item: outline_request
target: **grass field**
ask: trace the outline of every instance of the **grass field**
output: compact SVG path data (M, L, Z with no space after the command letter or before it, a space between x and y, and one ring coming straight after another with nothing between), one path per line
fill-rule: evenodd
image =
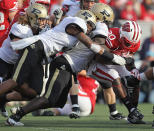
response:
M108 115L108 108L106 105L100 104L101 105L96 105L96 108L94 114L88 117L83 117L79 119L75 120L70 119L67 117L60 117L62 116L56 117L32 117L30 114L23 118L22 121L25 125L24 127L8 127L4 125L5 118L0 117L0 131L121 131L151 131L153 130L154 131L151 126L152 122L152 121L154 117L151 112L152 112L152 104L143 104L139 105L139 108L145 116L144 119L147 123L148 124L142 125L135 125L129 124L125 121L123 120L119 121L109 120ZM119 112L123 112L123 114L127 115L127 110L123 107L125 106L118 105L117 107L119 111Z

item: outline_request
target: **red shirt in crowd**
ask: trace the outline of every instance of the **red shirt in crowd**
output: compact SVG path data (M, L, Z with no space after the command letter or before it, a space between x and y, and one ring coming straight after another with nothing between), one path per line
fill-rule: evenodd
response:
M18 4L17 6L17 0L10 0L12 1L8 0L3 0L1 1L0 2L0 39L1 39L7 30L10 24L9 17L9 13L12 11L16 11L17 9ZM2 43L1 41L0 44L0 48L2 44Z
M129 20L136 21L137 20L137 16L135 11L133 10L128 12L127 10L123 10L121 13L121 19Z

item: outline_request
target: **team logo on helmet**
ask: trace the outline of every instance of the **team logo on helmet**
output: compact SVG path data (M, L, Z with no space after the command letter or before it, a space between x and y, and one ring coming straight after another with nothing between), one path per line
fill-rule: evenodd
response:
M122 41L122 45L126 48L131 48L135 46L140 40L142 34L142 30L138 23L137 23L134 21L128 21L126 22L121 26L120 31L120 37Z
M92 15L87 12L83 12L82 15L85 16L85 19L89 19L87 18L92 17Z
M110 17L110 15L105 9L101 12L99 13L102 13L103 15L107 15L105 16Z
M122 26L122 31L131 32L130 26L129 22L127 22L123 25Z
M37 14L41 14L41 11L35 8L33 8L32 11L32 13Z

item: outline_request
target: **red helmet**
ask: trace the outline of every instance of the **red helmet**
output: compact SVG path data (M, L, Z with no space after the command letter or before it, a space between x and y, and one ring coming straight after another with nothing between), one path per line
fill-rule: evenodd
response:
M140 24L138 24L134 21L127 21L121 26L120 31L120 39L124 48L130 48L136 45L140 40L142 33L142 31L139 25Z

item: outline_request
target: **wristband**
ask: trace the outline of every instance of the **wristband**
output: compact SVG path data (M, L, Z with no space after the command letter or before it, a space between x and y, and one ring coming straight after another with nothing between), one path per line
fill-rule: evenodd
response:
M102 48L101 47L100 45L95 44L91 44L91 47L90 48L93 52L98 53L100 52Z

